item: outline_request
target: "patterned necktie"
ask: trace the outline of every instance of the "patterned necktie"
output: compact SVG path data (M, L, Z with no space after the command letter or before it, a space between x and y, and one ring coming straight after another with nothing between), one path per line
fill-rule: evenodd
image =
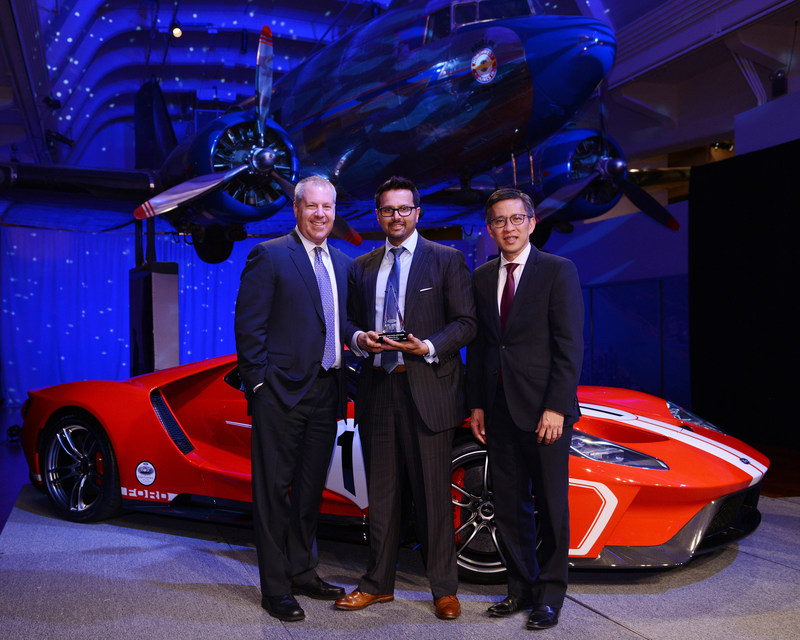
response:
M329 274L322 260L322 248L318 246L315 249L314 269L320 293L324 314L326 329L324 351L322 361L322 365L323 369L327 370L335 363L336 355L335 309L332 288Z
M506 322L512 305L515 289L513 273L518 264L514 263L506 263L507 274L506 281L501 295L500 308L500 316L501 330L505 329Z
M395 247L390 250L394 259L388 279L384 301L384 312L383 317L385 321L396 321L399 307L399 279L400 273L399 258L400 254L404 251L404 247ZM399 364L399 351L385 351L381 353L381 365L383 369L389 373Z

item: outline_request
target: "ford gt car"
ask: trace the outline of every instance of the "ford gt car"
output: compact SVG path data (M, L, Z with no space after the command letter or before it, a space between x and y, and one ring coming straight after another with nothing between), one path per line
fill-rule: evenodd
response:
M22 441L32 482L46 492L56 513L67 520L87 522L111 517L122 508L166 512L187 516L246 521L251 515L250 420L234 356L224 356L136 377L122 382L82 381L31 391L23 409ZM576 567L671 567L750 534L761 522L757 507L761 481L770 463L764 455L672 403L644 393L615 388L583 386L577 391L583 416L573 430L570 464L571 564ZM462 579L494 583L505 578L501 543L494 519L493 496L486 450L472 438L469 428L458 428L452 455L452 495L455 545ZM364 528L369 512L365 471L358 427L353 425L351 401L348 420L340 420L321 508L323 522ZM352 398L357 374L354 360L348 360L348 388Z

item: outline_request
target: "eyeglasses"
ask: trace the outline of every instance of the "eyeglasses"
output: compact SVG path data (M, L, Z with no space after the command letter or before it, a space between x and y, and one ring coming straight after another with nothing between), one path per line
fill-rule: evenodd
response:
M377 210L380 215L387 218L393 217L395 212L399 213L402 217L406 217L410 215L412 211L419 207L413 206L404 205L399 207L393 207L387 206L378 208Z
M493 228L500 229L506 226L507 221L509 221L515 226L520 226L531 217L523 214L515 214L508 217L499 217L492 219L489 223Z

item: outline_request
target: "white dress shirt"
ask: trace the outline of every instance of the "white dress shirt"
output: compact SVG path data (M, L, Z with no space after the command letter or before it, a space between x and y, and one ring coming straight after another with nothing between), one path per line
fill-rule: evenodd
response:
M383 332L384 302L387 283L394 259L391 249L396 247L386 240L383 258L378 271L376 283L375 310L375 326L378 333ZM405 319L405 303L409 272L418 241L419 233L415 230L401 245L405 250L399 254L399 282L398 303L400 314ZM429 351L424 357L428 363L438 362L433 344L426 339L422 341L428 346ZM366 356L357 345L357 338L361 331L356 331L353 337L351 346L356 355ZM381 367L381 353L375 354L373 366ZM398 364L404 364L403 353L398 351Z

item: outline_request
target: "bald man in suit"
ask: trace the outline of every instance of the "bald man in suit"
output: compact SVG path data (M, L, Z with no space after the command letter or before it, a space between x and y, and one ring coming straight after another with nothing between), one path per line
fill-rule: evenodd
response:
M502 537L508 573L508 598L489 607L489 616L501 617L532 608L526 627L534 631L556 626L567 588L569 540L568 475L572 426L580 414L576 394L583 356L583 301L577 271L572 261L537 250L528 240L536 224L531 198L512 188L495 192L486 203L487 230L500 248L501 256L474 270L473 285L478 317L478 338L468 347L467 384L472 430L477 440L487 445L497 526ZM542 543L537 552L537 534Z
M412 182L395 176L380 186L375 197L378 220L387 237L385 245L353 261L349 279L348 320L358 329L347 339L355 353L368 357L362 366L356 404L356 418L365 449L370 510L370 550L367 569L356 590L335 602L338 609L353 610L392 600L401 527L401 491L405 478L409 481L437 618L454 619L460 614L450 483L450 465L454 430L467 415L463 387L463 365L459 351L475 336L475 312L464 254L420 237L415 228L420 214L419 194ZM379 338L389 318L398 321L408 333L406 341Z

